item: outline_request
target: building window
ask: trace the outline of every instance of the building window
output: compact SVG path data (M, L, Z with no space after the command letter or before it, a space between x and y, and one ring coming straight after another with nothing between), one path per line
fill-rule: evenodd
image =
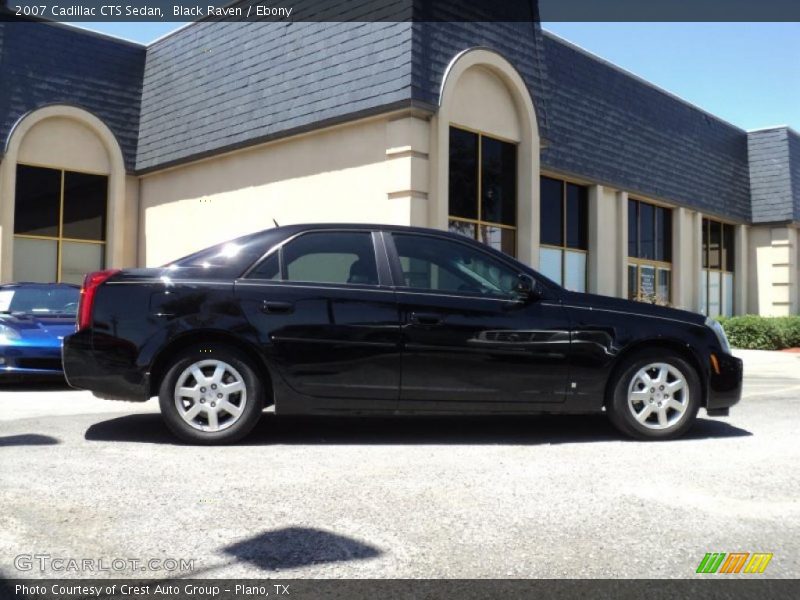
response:
M628 205L628 298L652 303L667 304L671 301L672 210L637 200L630 199Z
M734 226L710 219L704 218L702 222L702 259L701 286L701 312L709 316L716 317L721 315L732 316L734 307L733 294L735 256Z
M543 176L540 181L540 272L554 281L573 291L585 292L587 285L588 228L588 188Z
M15 281L82 283L85 274L103 268L105 251L108 181L106 176L22 165L18 165L16 183L14 233L14 265L13 274Z
M449 186L449 230L478 240L512 256L516 255L517 145L456 127L450 127Z

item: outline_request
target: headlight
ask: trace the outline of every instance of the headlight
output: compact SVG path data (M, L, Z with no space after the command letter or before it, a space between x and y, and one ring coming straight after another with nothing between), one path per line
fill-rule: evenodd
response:
M20 337L19 333L13 328L6 325L0 324L0 343L6 343L11 340L18 340Z
M730 354L731 350L725 331L720 323L711 317L707 317L704 324L714 332L721 347L724 352Z

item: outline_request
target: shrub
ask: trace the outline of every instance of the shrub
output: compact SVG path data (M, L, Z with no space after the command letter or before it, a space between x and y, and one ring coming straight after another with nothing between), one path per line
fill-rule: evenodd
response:
M732 347L744 349L778 350L793 347L800 347L800 316L780 317L763 317L755 315L746 315L719 319L724 329Z
M780 330L785 348L793 348L800 347L800 317L794 316L782 317L775 319L777 326Z

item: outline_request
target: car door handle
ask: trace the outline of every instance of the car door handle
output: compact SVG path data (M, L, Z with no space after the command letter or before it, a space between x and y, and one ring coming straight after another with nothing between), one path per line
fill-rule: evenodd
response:
M261 308L262 312L270 314L289 313L293 311L293 304L289 302L269 301L264 301Z
M441 324L443 320L442 316L434 313L422 313L412 312L409 316L409 321L414 324L432 326Z

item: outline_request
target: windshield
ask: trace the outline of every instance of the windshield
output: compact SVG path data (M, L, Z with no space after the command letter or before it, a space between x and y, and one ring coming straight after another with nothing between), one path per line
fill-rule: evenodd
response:
M34 288L17 287L10 289L0 289L0 312L7 313L42 315L75 316L77 312L79 296L79 289L71 287L38 287Z

